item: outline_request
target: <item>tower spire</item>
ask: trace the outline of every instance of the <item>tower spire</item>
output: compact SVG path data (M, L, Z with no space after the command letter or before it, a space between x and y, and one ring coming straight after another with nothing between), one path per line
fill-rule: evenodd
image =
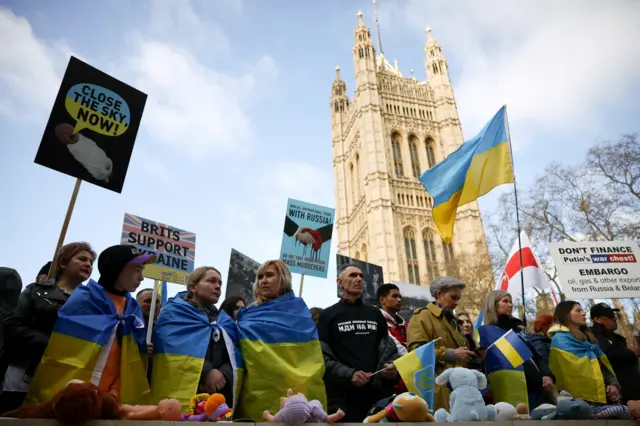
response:
M381 39L381 35L380 31L378 15L377 8L377 0L373 0L374 12L374 18L375 22L377 39L378 45L378 50L382 56L384 54Z

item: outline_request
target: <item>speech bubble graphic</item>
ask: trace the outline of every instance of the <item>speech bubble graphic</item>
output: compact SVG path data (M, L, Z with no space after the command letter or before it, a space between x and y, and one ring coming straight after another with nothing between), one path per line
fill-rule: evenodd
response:
M82 82L71 87L67 93L65 100L65 107L67 111L76 122L73 133L76 134L83 129L87 128L97 133L107 136L119 136L125 133L129 127L130 121L130 114L129 107L126 101L116 93L102 86Z

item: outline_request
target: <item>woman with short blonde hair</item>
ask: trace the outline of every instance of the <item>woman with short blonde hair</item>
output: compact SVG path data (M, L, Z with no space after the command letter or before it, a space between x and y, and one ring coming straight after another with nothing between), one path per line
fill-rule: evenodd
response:
M291 273L286 263L279 259L277 260L270 260L263 263L259 268L257 274L257 279L254 288L254 295L256 299L255 305L259 305L267 301L273 300L287 293L292 291L292 280Z

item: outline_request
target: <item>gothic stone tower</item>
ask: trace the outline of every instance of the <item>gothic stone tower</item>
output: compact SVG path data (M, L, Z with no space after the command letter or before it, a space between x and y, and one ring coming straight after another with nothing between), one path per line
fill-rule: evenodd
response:
M452 245L445 245L436 231L431 212L433 202L418 179L421 173L444 159L464 142L446 60L437 42L428 28L425 48L427 81L419 81L412 75L408 77L402 75L396 62L392 67L381 52L377 57L370 32L360 11L354 36L353 55L356 87L354 97L349 99L345 82L341 79L339 66L332 87L331 107L332 138L337 224L338 253L383 266L385 282L399 281L425 285L438 275L445 275L456 257L466 252L474 261L489 262L488 251L478 205L475 201L458 209Z

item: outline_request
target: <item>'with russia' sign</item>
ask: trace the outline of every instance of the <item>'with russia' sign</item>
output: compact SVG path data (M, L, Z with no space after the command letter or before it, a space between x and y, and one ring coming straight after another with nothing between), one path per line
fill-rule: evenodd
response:
M335 209L312 204L296 200L288 199L280 257L289 267L292 272L307 275L323 278L327 277Z
M181 284L185 284L185 278L194 270L195 248L196 233L185 231L181 229L153 221L134 215L126 213L120 243L132 245L144 252L153 252L157 257L156 262L145 267L144 276L147 278Z

